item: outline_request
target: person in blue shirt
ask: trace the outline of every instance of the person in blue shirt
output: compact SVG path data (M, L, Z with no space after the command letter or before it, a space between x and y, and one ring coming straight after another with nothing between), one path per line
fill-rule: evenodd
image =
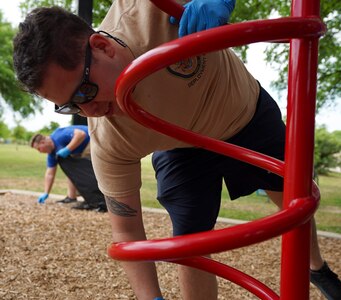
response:
M47 153L47 168L45 174L44 193L38 197L38 203L43 204L48 197L53 185L58 165L58 157L65 158L72 156L90 157L89 144L90 138L88 132L88 127L83 125L75 125L71 126L58 128L49 136L45 136L41 134L37 134L32 137L30 145L41 153ZM71 203L77 201L77 189L68 177L68 184L67 195L65 199L57 201L61 203Z

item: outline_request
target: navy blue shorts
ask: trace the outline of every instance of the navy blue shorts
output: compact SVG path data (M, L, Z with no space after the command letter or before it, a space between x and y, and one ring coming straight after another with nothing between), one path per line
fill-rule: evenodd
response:
M202 149L194 148L179 148L167 151L154 152L152 160L154 169L156 173L158 192L157 198L169 213L173 226L173 235L180 235L213 229L220 209L222 185L224 180L231 199L233 200L239 197L248 195L259 189L278 191L283 191L283 179L279 176L257 167L226 156ZM285 129L280 110L277 104L265 90L261 88L255 114L249 124L233 137L227 140L227 142L260 152L284 161L285 137Z

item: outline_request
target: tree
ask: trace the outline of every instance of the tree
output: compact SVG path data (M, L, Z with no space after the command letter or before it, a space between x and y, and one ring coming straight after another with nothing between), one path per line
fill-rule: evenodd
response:
M341 167L341 161L340 157L341 149L341 143L340 136L337 132L341 131L337 131L333 133L328 132L325 127L321 127L316 129L315 134L315 143L314 162L315 172L320 175L321 174L325 175L329 173L331 168Z
M0 122L0 139L8 139L11 135L11 131L5 123L1 119Z
M341 1L337 0L321 0L321 17L328 27L328 31L320 40L318 79L317 104L317 110L325 106L329 106L333 104L334 100L341 96L341 82L340 78L341 68L340 34L341 20L339 16L341 9ZM237 1L235 10L232 15L231 20L232 23L242 22L246 20L266 19L273 15L285 16L289 16L290 4L290 0L285 0L273 2L273 0L245 0L243 1ZM266 51L266 61L278 71L278 78L272 82L273 87L279 91L285 90L287 86L288 56L288 44L269 44ZM59 5L71 11L75 12L76 8L73 4L81 0L23 0L20 6L24 15L29 11L36 7L43 6ZM112 0L94 0L93 19L93 26L97 28L112 3ZM236 49L241 55L246 61L247 45ZM10 102L16 99L11 99Z
M340 42L341 38L340 34L341 24L340 14L341 8L341 1L337 0L321 0L321 17L328 29L326 34L320 39L319 46L319 58L317 94L317 111L324 106L329 106L333 104L334 100L341 96L341 59ZM240 22L252 19L267 19L270 15L290 16L290 0L275 1L275 3L271 0L247 0L245 1L237 1L235 10L232 16L231 23ZM275 68L279 75L277 79L272 82L272 86L279 91L287 90L288 58L288 54L289 44L275 44L268 45L266 52L266 60L271 66ZM244 58L246 58L246 51L247 47L242 47L240 51Z
M6 103L15 111L20 113L24 117L25 117L33 113L37 110L41 109L40 105L36 98L22 91L18 85L16 79L13 68L13 61L12 57L13 49L12 42L15 32L10 23L4 21L1 11L0 12L0 82L0 94ZM0 107L0 117L3 112Z
M28 134L25 128L19 124L13 129L13 133L12 134L16 141L19 142L23 141L27 141L27 136Z
M75 1L71 0L28 0L20 2L20 6L23 15L25 15L35 8L38 7L45 7L58 6L63 7L66 9L75 13L75 6L72 6L73 2L77 2L78 4L78 0Z
M341 130L338 130L333 132L334 137L338 140L339 143L341 143Z
M26 141L30 141L33 136L37 133L38 133L42 134L46 136L50 135L53 131L60 127L60 124L52 121L48 126L44 126L43 128L39 130L34 132L28 131L27 131L25 135L25 139Z
M60 124L56 122L50 122L50 124L49 125L44 127L40 130L39 129L39 133L46 135L50 135L53 131L60 127Z
M77 2L82 0L27 0L22 2L20 5L22 12L25 15L34 8L42 6L47 6L47 7L56 5L64 8L76 14L76 8L75 4L79 4ZM93 0L93 26L96 27L100 24L114 0Z

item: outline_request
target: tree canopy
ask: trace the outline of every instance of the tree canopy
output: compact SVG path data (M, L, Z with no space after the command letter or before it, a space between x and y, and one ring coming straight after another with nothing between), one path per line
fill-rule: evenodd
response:
M341 53L340 49L341 37L340 31L341 27L341 21L340 17L341 7L341 2L338 0L321 0L320 5L320 15L327 28L326 34L320 38L319 43L318 71L317 78L318 82L317 87L317 110L323 107L332 105L334 100L341 97ZM290 16L290 0L275 1L269 0L248 0L244 1L237 1L235 10L232 16L232 22L241 22L252 19L265 19L276 15L281 16ZM266 60L278 73L278 78L273 80L272 86L279 91L287 89L288 57L289 44L279 44L275 43L268 46L266 52ZM245 47L244 50L243 48L245 58Z
M327 175L332 168L341 168L341 131L334 131L333 133L329 133L324 126L316 129L315 132L315 142L314 161L315 173L320 174Z
M335 99L341 96L341 80L340 22L341 1L337 0L321 0L321 17L328 27L328 31L320 40L318 78L317 101L317 108L333 105ZM10 106L14 111L19 112L23 117L34 113L36 110L41 108L38 99L21 91L16 82L13 70L12 53L12 40L16 31L9 23L4 21L0 11L0 93L3 98ZM290 16L290 0L275 1L269 0L245 0L236 2L236 7L233 13L230 21L233 23L242 22L248 20L265 19L276 16ZM281 91L287 89L288 53L289 44L269 44L266 50L266 60L278 73L278 78L273 80L272 85L276 90ZM74 1L70 0L23 0L20 5L21 10L24 15L35 7L56 5L61 6L71 11L76 12L76 6L79 0ZM93 26L97 27L105 15L108 9L112 5L112 0L93 0ZM236 49L245 61L247 57L247 45Z
M15 76L13 68L13 61L12 56L13 48L12 41L16 31L11 24L3 20L3 16L0 10L0 13L0 83L0 94L6 103L15 111L20 113L24 117L25 117L35 112L35 110L41 108L39 101L30 95L22 91L18 85ZM0 117L2 113L2 109L0 107Z

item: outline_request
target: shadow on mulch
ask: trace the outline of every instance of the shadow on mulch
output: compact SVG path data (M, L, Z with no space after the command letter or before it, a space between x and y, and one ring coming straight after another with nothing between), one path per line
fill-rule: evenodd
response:
M111 237L109 221L106 213L99 213L91 211L79 211L71 210L69 205L61 205L49 200L45 205L37 205L35 197L9 194L0 195L0 299L6 300L33 299L77 300L82 299L100 300L119 299L135 299L125 275L118 262L111 259L106 253ZM263 282L278 293L280 260L280 237L259 244L214 255L216 259L248 274ZM160 282L165 299L172 300L181 299L177 282L176 265L162 262L157 264ZM149 238L157 238L170 236L171 225L167 215L144 212L146 230ZM341 275L341 244L339 239L320 237L320 243L324 257L335 272ZM223 279L219 279L219 299L239 300L244 299L257 299L253 295L238 286ZM316 288L311 286L311 300L324 299ZM221 228L227 224L217 224Z

